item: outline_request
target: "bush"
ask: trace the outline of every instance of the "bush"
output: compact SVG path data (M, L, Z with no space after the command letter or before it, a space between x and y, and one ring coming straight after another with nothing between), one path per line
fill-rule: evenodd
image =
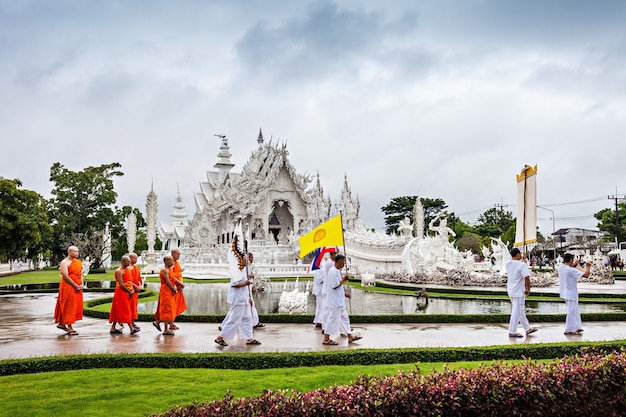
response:
M623 415L626 389L626 357L623 350L606 355L590 352L545 364L536 364L528 361L523 364L511 366L502 364L470 370L445 371L422 377L418 372L404 373L389 377L360 376L352 385L320 389L305 394L288 390L266 391L259 397L234 400L229 394L222 400L176 408L158 416L164 417L185 416L294 416L430 416L436 415L457 416L525 415L546 416L588 416L592 415L613 416Z
M404 363L476 361L534 359L549 359L579 354L583 350L592 347L598 352L608 353L619 349L624 345L624 341L609 341L611 342L563 343L474 347L414 348L390 349L362 349L312 352L218 353L171 353L109 354L76 355L0 360L0 376L19 374L102 368L201 368L224 369L263 369L305 367L335 365L366 365Z

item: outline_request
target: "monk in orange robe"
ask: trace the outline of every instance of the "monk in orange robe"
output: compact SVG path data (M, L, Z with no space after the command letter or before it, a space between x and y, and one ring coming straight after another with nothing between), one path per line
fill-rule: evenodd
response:
M177 309L177 316L183 313L187 308L187 306L183 291L184 287L183 279L182 268L179 261L180 255L180 249L174 249L171 251L171 255L174 260L174 264L172 270L171 279L175 284L177 288L177 293L175 297ZM174 323L169 327L173 330L177 330L179 329Z
M68 255L61 263L59 269L61 276L59 291L54 313L54 319L57 324L57 328L66 331L67 335L79 335L72 326L75 322L83 319L83 295L82 262L78 260L79 250L75 245L68 248Z
M172 268L174 264L174 260L172 256L168 255L164 257L164 266L160 271L160 284L158 305L155 317L157 319L154 323L155 327L160 328L160 323L164 323L164 328L163 335L174 335L171 326L177 314L175 296L178 291L175 283L171 278L172 272Z
M115 272L116 286L113 298L109 319L109 323L111 323L110 334L115 335L123 332L115 327L116 323L126 323L131 330L131 334L137 333L139 329L134 328L133 324L131 308L131 299L134 292L132 272L128 268L131 262L130 257L125 255L122 258L120 267Z
M138 258L137 253L131 253L127 256L129 256L131 262L128 269L132 275L132 279L134 292L131 299L131 310L133 322L133 328L139 328L136 323L138 319L138 295L141 289L142 285L142 281L140 271L136 265Z

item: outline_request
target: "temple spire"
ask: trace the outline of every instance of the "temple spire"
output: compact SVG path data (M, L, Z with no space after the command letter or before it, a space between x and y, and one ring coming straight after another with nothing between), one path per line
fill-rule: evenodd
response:
M221 180L222 182L233 166L235 165L229 160L232 155L229 151L230 148L228 142L228 138L224 135L213 135L221 138L222 143L220 147L220 151L218 154L218 162L213 167L218 169L220 182Z
M261 129L259 130L259 134L257 140L259 146L263 145L264 141L263 134Z

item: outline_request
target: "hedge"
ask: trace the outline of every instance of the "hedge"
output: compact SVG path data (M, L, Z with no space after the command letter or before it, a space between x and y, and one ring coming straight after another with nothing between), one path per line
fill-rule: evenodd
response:
M574 342L543 344L472 347L416 348L388 349L359 349L343 351L239 353L229 352L191 353L88 354L14 359L0 361L0 376L19 374L105 368L202 368L225 369L261 369L284 368L336 365L363 365L428 362L488 361L493 360L514 360L527 358L540 359L558 358L577 354L589 347L605 353L620 349L626 345L626 340L604 342Z

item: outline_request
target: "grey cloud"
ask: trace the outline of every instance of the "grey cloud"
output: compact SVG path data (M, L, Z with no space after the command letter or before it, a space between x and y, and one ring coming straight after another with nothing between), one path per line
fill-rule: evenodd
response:
M351 76L365 60L388 53L383 49L390 46L388 42L389 38L397 40L414 30L417 26L416 15L403 13L399 18L391 19L383 12L340 8L337 4L325 1L312 3L303 14L295 16L281 24L273 26L266 22L257 22L236 45L236 52L247 72L271 74L276 79L282 81L286 79L306 79L315 80L322 79L336 73Z
M549 63L537 68L527 81L527 85L531 87L539 87L562 94L568 92L572 94L605 97L623 96L626 91L626 72L624 68L626 64L626 42L616 47L595 48L587 53L581 53L569 62L557 61Z

